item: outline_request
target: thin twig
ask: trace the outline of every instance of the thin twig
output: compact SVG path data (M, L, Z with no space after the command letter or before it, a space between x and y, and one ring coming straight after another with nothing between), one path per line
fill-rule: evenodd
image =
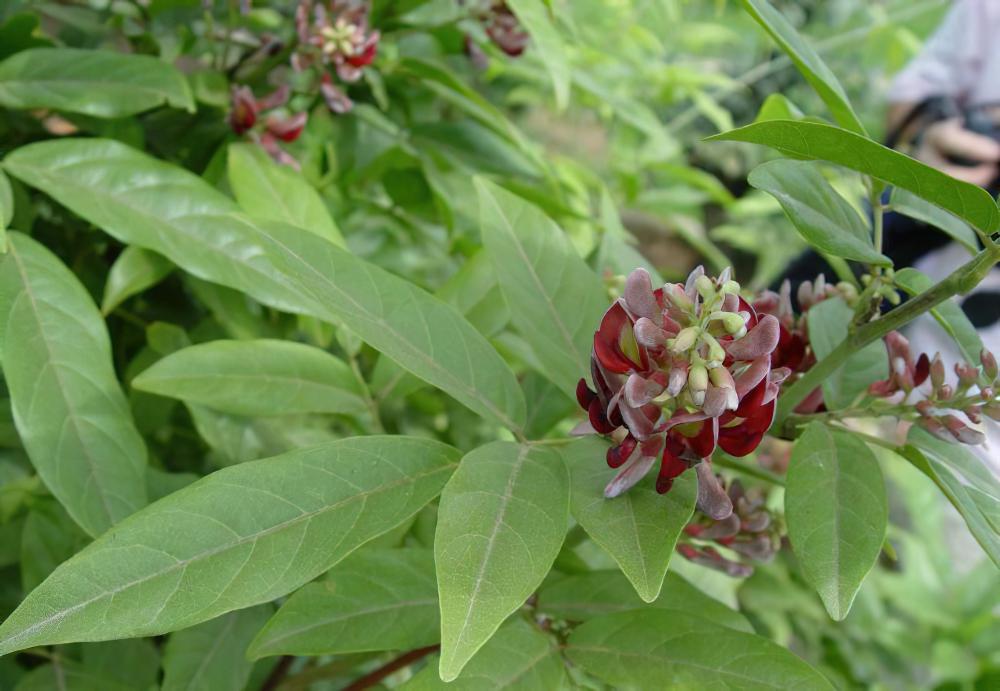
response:
M410 651L394 659L345 687L342 691L362 691L374 686L393 673L410 665L426 656L439 650L441 645L436 644Z

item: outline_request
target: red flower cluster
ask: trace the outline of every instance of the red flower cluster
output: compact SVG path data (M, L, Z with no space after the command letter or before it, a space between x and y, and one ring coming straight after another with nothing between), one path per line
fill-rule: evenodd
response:
M577 389L578 402L588 412L590 424L596 432L612 436L618 443L607 452L608 465L622 469L605 490L606 497L617 496L637 483L660 458L657 492L667 492L678 475L695 465L699 480L699 508L715 520L731 514L733 505L713 473L709 459L717 446L734 456L744 456L756 448L773 421L776 394L789 369L773 367L772 358L782 333L777 317L761 315L739 295L740 286L730 279L728 270L713 281L699 266L683 284L667 284L653 291L648 273L640 267L628 276L623 296L608 309L595 336L591 364L593 391L582 378Z
M279 142L293 142L299 137L307 122L307 113L301 112L288 115L282 113L291 92L287 86L283 86L262 99L256 99L248 86L240 86L232 88L229 123L234 132L239 135L244 135L257 142L278 162L297 167L297 162L279 146ZM256 127L263 114L268 114L264 118L262 127Z

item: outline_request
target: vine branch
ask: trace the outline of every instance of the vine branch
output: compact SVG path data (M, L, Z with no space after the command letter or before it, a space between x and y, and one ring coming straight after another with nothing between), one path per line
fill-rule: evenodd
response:
M426 656L439 650L440 644L436 644L413 650L403 654L345 687L342 691L362 691L374 686L393 673L410 665Z

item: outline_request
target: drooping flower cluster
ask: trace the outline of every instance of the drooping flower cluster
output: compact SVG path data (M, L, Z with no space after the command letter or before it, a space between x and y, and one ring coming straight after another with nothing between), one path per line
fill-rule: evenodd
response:
M728 270L714 281L698 266L683 285L669 283L653 291L649 274L640 267L627 277L623 295L607 310L595 335L591 364L592 390L582 378L577 389L578 402L587 411L592 429L617 441L606 456L609 466L622 469L605 490L606 497L615 497L636 484L660 458L657 491L666 493L677 476L694 465L699 479L699 508L718 520L731 514L732 504L713 473L709 458L718 446L733 456L744 456L755 449L772 423L779 386L790 370L773 366L772 357L782 334L777 317L759 314L740 295L740 285L731 279Z
M280 147L279 142L291 143L299 137L306 124L308 116L306 112L289 113L285 108L291 91L285 85L258 100L248 86L236 86L231 90L230 110L228 119L230 126L235 133L257 142L277 161L295 167L298 163Z
M995 356L985 348L980 355L981 368L965 362L958 362L953 366L958 381L953 385L946 383L946 369L939 353L932 359L923 352L915 361L907 338L893 330L884 339L889 360L889 375L886 380L874 382L869 388L869 394L882 398L898 397L905 401L914 390L930 379L930 388L925 397L914 404L913 408L919 416L917 422L925 429L941 439L975 445L985 442L985 434L974 426L981 425L984 416L1000 421L1000 401L996 400L1000 384L1000 374Z

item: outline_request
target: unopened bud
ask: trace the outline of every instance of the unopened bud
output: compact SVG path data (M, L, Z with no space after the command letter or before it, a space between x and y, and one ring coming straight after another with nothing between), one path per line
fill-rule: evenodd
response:
M684 312L690 312L693 308L693 302L687 294L682 286L678 284L668 284L664 286L664 293L669 301L678 309Z
M963 411L972 423L977 424L982 423L982 411L981 406L971 405L966 407Z
M727 333L734 334L745 328L745 322L742 316L738 313L717 311L710 315L710 320L720 320Z
M923 417L919 419L918 424L924 429L939 439L949 442L953 441L954 438L943 425L937 419L929 417Z
M694 345L701 333L701 329L695 326L691 326L680 331L669 348L676 353L682 353L688 351Z
M995 380L998 375L998 366L997 361L992 352L984 348L981 352L980 356L983 367L983 372L987 378L991 381Z
M946 371L943 361L941 358L940 353L936 353L930 367L930 375L932 386L935 390L939 388L944 384Z
M975 367L967 363L960 362L955 364L954 368L962 387L968 387L977 383L978 379L978 372Z
M739 283L734 280L727 280L722 286L722 291L727 294L737 295L741 292L741 287Z
M945 384L938 388L937 393L937 398L940 400L947 400L951 399L954 394L953 386Z
M836 286L837 290L843 298L849 305L854 303L857 299L859 295L857 290L854 284L846 281L841 281Z
M708 371L704 365L693 365L688 372L688 387L695 405L702 405L708 385L709 378Z
M716 289L714 281L707 276L703 274L698 276L695 282L695 287L704 300L708 301L712 299L716 296Z
M968 426L958 418L953 415L945 415L941 420L944 425L957 441L970 445L975 445L982 444L985 440L985 436L980 432Z
M718 367L722 364L726 357L726 352L715 338L711 334L705 333L703 336L703 340L708 347L708 358L706 363L709 368Z
M892 286L886 285L882 285L877 292L888 301L891 305L895 306L901 304L901 299L897 291Z

